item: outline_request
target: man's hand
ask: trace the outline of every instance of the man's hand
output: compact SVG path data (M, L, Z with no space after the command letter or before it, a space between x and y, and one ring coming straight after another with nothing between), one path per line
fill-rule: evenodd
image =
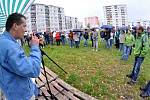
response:
M34 32L32 35L31 41L31 45L35 45L39 46L39 41L38 37L34 35Z

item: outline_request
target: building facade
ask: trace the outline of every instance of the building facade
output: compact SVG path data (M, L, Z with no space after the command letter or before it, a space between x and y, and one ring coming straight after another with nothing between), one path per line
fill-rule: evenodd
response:
M79 25L78 18L70 17L69 16L65 16L64 8L51 5L37 4L32 4L31 6L25 14L25 15L27 18L27 22L28 32L37 32L54 31L63 31L67 29L74 29L79 27Z
M58 7L49 5L49 9L50 13L49 12L50 20L50 27L51 31L55 31L59 30L59 26L58 13Z
M47 30L47 26L46 28L47 25L46 20L47 22L46 18L47 16L45 15L47 15L46 11L45 7L46 9L45 5L41 4L35 4L31 5L31 6L25 14L25 15L27 19L26 18L27 24L28 32L43 32Z
M127 26L128 24L127 8L127 7L128 6L121 4L123 5L116 5L104 6L104 18L106 22L107 25L112 25L116 27L118 27Z
M85 18L85 26L94 27L100 26L99 25L99 20L97 16L93 16L95 17L89 17Z
M53 31L60 31L65 30L65 19L64 8L60 7L53 6L51 5L37 4L33 4L28 10L25 14L25 15L27 18L27 26L29 30L27 31L32 32L38 32Z
M65 26L66 30L78 29L82 28L80 26L81 23L77 20L79 19L75 17L65 16Z
M0 11L0 33L4 31L5 27L6 20L6 16L3 14L1 10Z
M65 30L65 17L64 8L58 7L58 16L59 26L59 30Z

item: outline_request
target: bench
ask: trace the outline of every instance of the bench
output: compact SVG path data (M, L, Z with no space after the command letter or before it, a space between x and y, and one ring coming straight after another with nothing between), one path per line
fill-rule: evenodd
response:
M46 67L45 70L46 68L46 72L50 88L50 91L49 90L48 92L49 88L46 81L45 74L43 68L41 69L41 73L39 77L39 78L36 79L36 83L40 89L40 94L37 98L37 100L51 100L51 96L49 92L50 92L52 93L54 97L58 100L96 100L95 98L88 95L80 91L66 83L62 80L59 78L58 77L56 74Z

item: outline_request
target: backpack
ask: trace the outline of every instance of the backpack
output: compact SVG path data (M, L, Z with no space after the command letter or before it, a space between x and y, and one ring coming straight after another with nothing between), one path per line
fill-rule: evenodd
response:
M105 38L105 32L100 32L100 34L101 38Z
M89 38L88 33L89 32L85 32L84 34L84 38L87 39Z

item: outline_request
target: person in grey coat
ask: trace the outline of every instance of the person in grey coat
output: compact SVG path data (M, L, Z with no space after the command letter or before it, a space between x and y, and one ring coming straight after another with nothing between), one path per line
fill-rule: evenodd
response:
M94 51L98 51L98 33L95 28L94 30L93 28L93 51L96 50Z

